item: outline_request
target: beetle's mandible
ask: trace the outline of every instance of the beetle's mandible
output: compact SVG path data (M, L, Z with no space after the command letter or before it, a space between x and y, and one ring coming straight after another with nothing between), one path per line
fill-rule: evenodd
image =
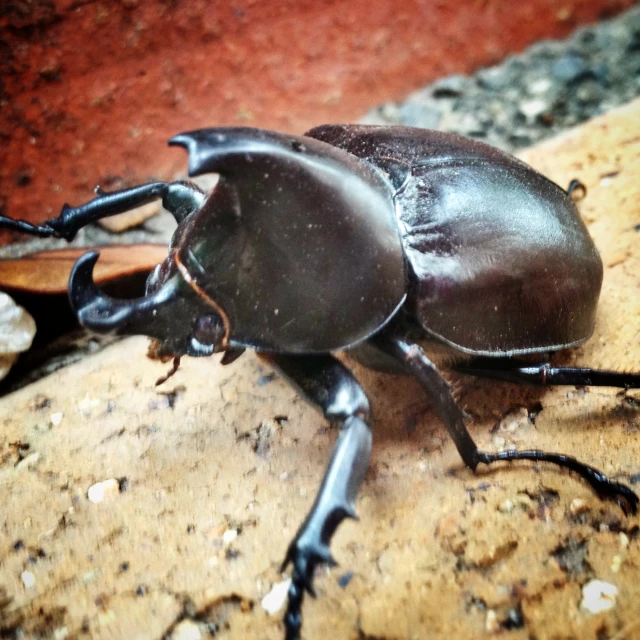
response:
M222 351L225 365L251 347L278 370L331 421L341 426L339 436L316 500L287 551L283 567L293 566L285 624L287 639L300 638L304 590L313 593L312 576L318 563L333 563L328 544L342 519L355 516L355 501L368 465L372 443L369 401L353 375L331 352L344 350L367 367L412 375L420 381L469 468L504 460L533 460L553 463L579 474L601 497L615 500L625 511L636 513L639 499L631 489L570 456L534 450L491 453L479 450L466 428L465 417L433 360L444 356L451 367L468 374L533 385L589 385L640 388L640 374L552 366L544 360L547 353L587 341L592 333L603 273L601 260L568 192L513 157L487 145L450 134L410 128L326 124L299 136L248 128L204 129L178 135L169 142L189 150L189 174L219 173L219 183L207 194L190 182L156 182L112 193L102 193L79 208L65 205L60 215L38 226L0 216L0 227L71 240L80 227L159 198L179 223L165 261L150 274L144 298L120 301L103 294L91 277L99 253L86 253L75 265L69 283L70 301L81 323L92 331L150 335L157 356L205 356Z

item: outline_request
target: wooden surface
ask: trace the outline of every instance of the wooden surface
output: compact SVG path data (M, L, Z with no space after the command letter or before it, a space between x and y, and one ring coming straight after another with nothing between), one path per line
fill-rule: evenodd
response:
M290 540L312 502L336 436L318 414L250 354L224 368L214 358L186 359L177 375L158 389L153 384L167 366L146 360L146 339L134 337L0 400L0 628L7 637L88 638L196 638L214 625L221 638L281 638L280 612L269 617L260 600L282 579L277 569ZM561 470L524 463L471 473L464 466L418 385L410 380L374 374L353 366L373 402L376 417L372 463L357 505L361 521L342 524L332 548L340 566L317 576L318 599L305 602L304 638L410 639L529 638L631 639L640 637L640 552L639 517L626 518L615 504L600 502L584 483ZM579 205L605 261L605 277L595 336L586 345L559 357L559 361L639 371L640 283L640 101L526 153L526 158L563 186L576 176L586 184L589 196ZM460 401L472 417L471 433L485 449L514 444L574 454L624 482L640 473L640 393L605 389L526 389L460 377L456 382ZM595 577L618 587L616 606L597 616L581 611L582 587ZM95 502L93 485L106 480L104 500Z

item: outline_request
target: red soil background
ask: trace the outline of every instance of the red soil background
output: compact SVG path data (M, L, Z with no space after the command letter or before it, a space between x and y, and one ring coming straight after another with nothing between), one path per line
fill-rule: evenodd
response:
M217 125L259 126L300 133L316 123L354 120L382 101L400 99L412 90L442 75L467 72L499 61L539 39L564 36L577 26L608 17L635 3L631 0L530 0L512 3L505 0L386 0L291 0L218 2L210 0L3 0L0 5L0 206L6 215L38 221L57 214L65 201L76 205L92 197L92 187L118 188L154 178L165 179L186 166L183 150L167 149L165 140L178 131Z

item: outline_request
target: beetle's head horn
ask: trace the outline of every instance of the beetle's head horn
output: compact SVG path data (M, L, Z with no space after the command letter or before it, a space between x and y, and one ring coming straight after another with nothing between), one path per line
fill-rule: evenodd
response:
M147 335L155 340L153 351L158 357L187 355L198 356L208 355L219 350L219 344L223 336L222 322L210 308L185 284L183 279L171 268L165 269L160 279L157 272L172 262L168 260L150 276L146 296L135 299L116 299L104 293L94 281L93 270L99 256L97 250L85 254L74 264L69 283L69 296L71 305L81 324L86 328L97 333L108 333L120 335ZM205 324L207 341L198 340L197 330Z

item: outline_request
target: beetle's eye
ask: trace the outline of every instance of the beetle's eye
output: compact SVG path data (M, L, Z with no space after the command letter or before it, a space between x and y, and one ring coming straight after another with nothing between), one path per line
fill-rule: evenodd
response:
M193 337L199 342L204 345L215 345L219 344L225 334L225 328L220 318L215 315L206 315L199 318L193 333Z

